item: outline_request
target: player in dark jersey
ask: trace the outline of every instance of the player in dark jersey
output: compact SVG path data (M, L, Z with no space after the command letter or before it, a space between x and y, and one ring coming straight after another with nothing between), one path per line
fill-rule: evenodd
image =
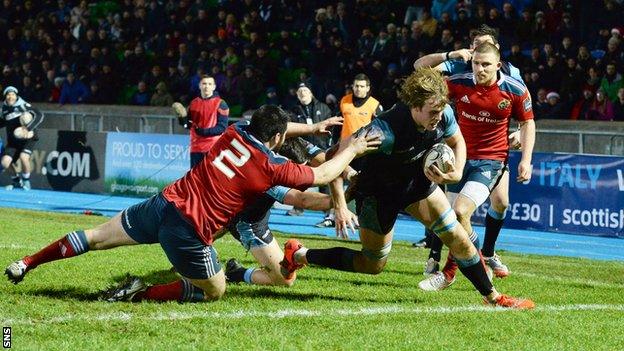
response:
M316 168L295 164L271 151L280 148L288 132L294 136L301 132L326 131L336 120L327 120L312 126L288 123L289 115L279 107L268 105L255 110L249 125L238 124L229 127L200 163L189 171L181 178L168 186L159 194L143 202L128 208L105 223L93 229L72 232L34 254L12 263L6 268L5 273L12 282L17 283L23 279L26 273L43 263L76 256L91 250L102 250L127 245L159 243L176 270L184 278L170 283L147 287L139 278L133 277L108 293L107 300L112 301L128 300L187 301L216 300L225 292L225 277L212 244L218 233L234 216L269 188L280 185L297 188L326 183L336 178L354 157L374 149L380 142L373 136L354 137L344 142L338 156Z
M377 274L383 270L391 249L394 223L400 210L404 210L436 233L458 260L461 270L489 304L510 308L534 308L534 303L529 300L510 297L497 292L487 276L484 264L466 232L459 223L444 193L437 184L453 183L460 180L466 157L466 150L464 141L447 102L448 89L442 75L431 68L420 68L406 78L399 93L400 102L357 133L381 135L382 143L379 149L362 158L362 169L354 189L360 226L359 230L362 249L358 251L342 247L326 249L307 249L294 239L286 241L283 267L291 272L309 263L344 271ZM449 163L447 173L443 173L435 166L423 170L423 154L436 143L444 141L454 150L456 158L455 165ZM343 198L334 197L337 218L342 216L341 209L347 208Z
M30 160L32 151L37 139L36 130L43 120L43 114L36 109L30 104L17 95L18 91L15 87L9 86L4 89L3 94L5 99L2 105L2 115L0 119L0 128L6 127L7 141L1 160L2 168L9 169L14 173L12 177L12 184L5 187L8 190L21 187L25 190L31 190L30 178L31 168ZM22 171L20 175L16 173L13 165L17 160L21 160Z
M490 205L486 219L485 239L483 244L482 253L486 257L485 261L497 277L506 277L509 273L508 267L502 263L499 256L495 254L494 249L495 243L502 227L509 202L509 171L505 168L496 186L490 194ZM414 67L433 67L442 72L449 75L472 72L472 54L475 48L484 43L489 43L499 47L498 40L498 34L496 30L486 25L483 25L472 33L473 40L469 49L462 49L445 53L436 53L423 56L414 63ZM432 233L428 233L430 251L429 258L425 266L424 275L435 274L439 269L439 263L441 256L442 242L435 237ZM501 61L500 72L517 80L524 85L519 69L515 67L509 62ZM510 149L520 149L521 145L519 130L508 135ZM478 237L473 236L474 241L478 244Z
M447 81L449 89L449 96L454 104L461 131L465 138L467 149L467 162L461 182L448 186L448 195L460 223L473 238L477 237L470 222L472 214L490 195L491 191L496 187L506 167L509 150L507 133L512 117L520 123L523 148L521 160L518 167L518 181L528 181L531 177L531 163L533 146L535 141L535 127L533 119L532 105L528 90L523 84L500 72L500 54L497 47L489 43L483 43L474 50L472 63L473 72L451 76ZM457 269L450 254L442 272L436 272L418 284L421 289L431 291L440 291L454 282ZM486 262L493 258L485 257Z

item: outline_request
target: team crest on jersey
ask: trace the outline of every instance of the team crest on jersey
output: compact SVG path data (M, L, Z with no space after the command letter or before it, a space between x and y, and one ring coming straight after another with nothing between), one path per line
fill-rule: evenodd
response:
M470 103L470 101L467 95L465 95L459 100L465 103Z
M508 108L511 104L511 101L506 99L502 99L498 104L498 108L501 110L504 110Z

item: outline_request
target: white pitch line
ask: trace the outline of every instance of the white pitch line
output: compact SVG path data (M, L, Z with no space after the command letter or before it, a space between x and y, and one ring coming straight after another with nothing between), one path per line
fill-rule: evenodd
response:
M467 312L498 313L522 312L513 309L495 308L486 306L434 307L410 308L391 306L374 307L353 309L323 310L289 309L274 311L257 311L241 310L229 312L210 312L206 311L158 313L149 315L126 313L121 312L106 314L80 315L70 315L62 317L55 317L48 319L5 319L0 321L3 326L10 326L26 324L30 325L55 324L60 324L69 322L118 321L122 322L136 320L172 321L177 320L200 319L229 319L306 317L310 318L321 317L342 317L408 314L450 314ZM624 311L624 304L575 304L573 305L538 305L532 312L558 312L599 311Z

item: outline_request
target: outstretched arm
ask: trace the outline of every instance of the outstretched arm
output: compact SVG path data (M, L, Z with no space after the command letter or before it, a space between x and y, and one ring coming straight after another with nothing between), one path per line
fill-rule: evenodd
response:
M317 135L327 135L331 134L330 128L337 125L342 125L343 117L332 117L325 120L311 125L300 123L289 122L288 124L286 133L288 138L306 135L316 134Z
M426 55L420 58L414 62L414 69L421 67L433 67L439 71L444 71L443 62L450 59L460 59L466 62L471 59L473 50L469 49L461 49L459 50L441 53L434 53Z

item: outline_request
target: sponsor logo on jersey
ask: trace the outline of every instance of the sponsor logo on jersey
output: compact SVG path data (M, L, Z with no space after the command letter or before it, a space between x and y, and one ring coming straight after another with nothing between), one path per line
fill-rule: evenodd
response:
M491 171L484 171L486 172L482 172L482 175L488 179L491 179Z
M468 104L469 102L470 104L470 101L467 95L465 95L459 100L461 101Z
M485 117L489 117L490 115L491 114L487 111L480 111L479 114L480 116Z
M532 108L532 103L530 97L527 97L523 102L524 111L527 112L531 110Z
M506 99L502 99L498 104L498 108L501 110L504 110L508 108L511 104L511 101Z

